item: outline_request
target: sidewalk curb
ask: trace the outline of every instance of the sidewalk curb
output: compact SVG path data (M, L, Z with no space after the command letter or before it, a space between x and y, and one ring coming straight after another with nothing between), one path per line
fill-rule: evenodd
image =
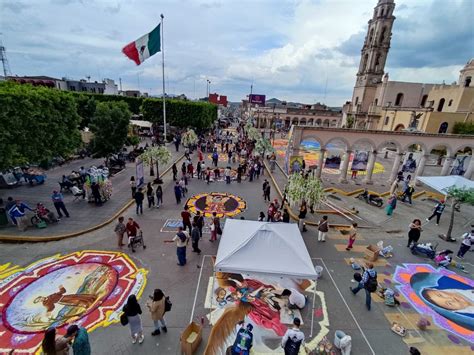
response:
M32 243L45 242L56 241L70 238L82 235L99 229L111 223L127 210L134 202L133 200L129 200L124 206L111 217L107 220L101 223L86 229L71 233L58 235L54 235L46 237L41 237L29 235L22 235L20 236L0 234L0 242L14 243L19 242L27 242ZM160 174L160 178L161 177L168 173L171 169L173 164L172 164ZM174 161L174 163L178 163L180 161L184 158L184 153Z

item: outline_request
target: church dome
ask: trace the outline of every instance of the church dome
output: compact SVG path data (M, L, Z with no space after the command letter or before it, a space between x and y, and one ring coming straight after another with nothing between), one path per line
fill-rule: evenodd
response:
M460 71L459 84L465 86L465 87L472 86L471 82L473 81L474 73L474 57L467 62L467 64Z

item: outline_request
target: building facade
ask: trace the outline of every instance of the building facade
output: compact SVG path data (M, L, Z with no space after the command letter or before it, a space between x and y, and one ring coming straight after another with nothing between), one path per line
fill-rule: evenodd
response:
M459 80L450 85L442 84L431 84L412 82L389 81L389 76L384 71L386 61L390 47L392 30L395 18L393 14L396 5L393 0L379 0L374 10L372 19L368 23L367 33L362 47L360 64L356 77L356 81L351 101L343 105L342 126L360 129L368 129L398 131L404 130L434 133L451 133L455 122L472 122L474 106L474 87L471 83L474 72L474 60L471 59L461 71Z

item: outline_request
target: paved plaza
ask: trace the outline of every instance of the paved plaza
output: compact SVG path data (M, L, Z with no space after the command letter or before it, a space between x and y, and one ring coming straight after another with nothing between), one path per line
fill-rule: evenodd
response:
M209 243L209 234L204 234L200 244L202 255L195 255L188 246L187 254L188 262L184 267L176 266L176 246L162 242L173 237L173 221L178 220L184 203L191 196L213 192L229 193L239 197L246 202L246 209L234 217L256 220L260 211L266 212L267 206L263 199L261 186L264 178L272 180L266 171L264 176L252 182L233 183L215 182L208 185L202 180L191 178L186 199L180 204L176 203L173 192L173 182L170 172L164 176L164 205L158 209L148 209L145 202L144 214L136 216L134 204L122 213L124 217L133 216L142 229L147 249L138 248L135 253L117 248L112 223L94 231L69 239L44 243L3 243L0 252L0 277L16 266L25 267L39 260L59 254L63 256L80 251L90 251L97 254L96 258L104 258L100 253L123 252L124 259L117 260L140 270L138 274L146 279L146 284L131 280L140 295L146 337L143 344L131 344L128 327L124 327L115 321L104 322L89 334L94 354L180 354L179 338L182 331L192 320L204 324L203 342L196 353L203 354L211 328L207 317L206 298L218 243ZM352 252L345 251L347 236L336 229L331 229L327 243L317 242L317 229L310 225L303 237L314 264L324 268L316 287L317 295L314 311L308 307L303 313L304 324L302 328L309 342L325 334L332 340L335 330L341 330L352 336L352 349L354 354L407 354L408 346L417 346L423 354L470 353L472 349L468 341L432 323L428 330L423 332L415 327L420 315L411 302L399 293L401 305L395 308L388 307L375 295L371 312L366 311L363 294L352 295L349 289L354 271L350 266L350 257L362 262L365 247L380 241L393 246L393 258L379 258L375 265L381 283L395 287L394 274L402 272L397 267L405 263L420 264L423 269L434 263L421 256L412 255L406 245L408 224L415 216L423 220L431 213L433 201L424 197L416 199L413 206L399 203L393 216L387 217L384 210L362 203L356 199L336 193L331 199L335 204L349 208L355 207L359 212L357 221L362 227ZM131 164L122 175L113 177L114 193L113 199L98 209L81 201L75 205L66 197L66 202L72 217L55 226L39 231L29 230L24 234L41 236L78 230L110 218L129 200L130 190L127 182L134 168ZM153 325L144 303L156 288L161 288L174 304L171 312L167 313L168 333L152 337ZM438 250L448 248L457 251L458 245L442 241L437 235L446 231L450 212L449 206L442 217L440 227L431 222L423 226L422 242L439 243ZM22 192L25 200L33 203L41 193L47 194L61 173L59 169L49 173L49 185L34 187L22 187L16 190L2 191L2 196ZM457 213L453 236L460 236L472 223L473 209L463 206L461 212ZM463 277L470 277L474 269L474 254L469 252L463 263L466 271L452 270ZM409 333L403 339L389 329L394 321L404 325ZM349 224L350 221L339 216L329 215L330 223ZM335 187L349 191L360 187L356 182ZM382 177L370 188L382 192L387 186L381 186ZM283 177L276 170L274 180L282 190ZM322 175L327 188L333 186L331 176ZM85 163L77 160L64 169L72 169ZM272 181L271 198L280 198ZM4 233L22 235L11 228ZM316 221L322 216L317 213L309 219ZM35 190L34 199L28 194ZM174 160L180 156L173 152Z

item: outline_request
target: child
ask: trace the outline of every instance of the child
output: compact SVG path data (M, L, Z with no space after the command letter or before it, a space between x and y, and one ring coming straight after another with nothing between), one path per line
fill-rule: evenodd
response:
M357 229L358 224L354 222L351 227L349 231L349 237L348 244L346 248L347 251L350 251L353 247L353 245L356 239L357 231L356 227Z

